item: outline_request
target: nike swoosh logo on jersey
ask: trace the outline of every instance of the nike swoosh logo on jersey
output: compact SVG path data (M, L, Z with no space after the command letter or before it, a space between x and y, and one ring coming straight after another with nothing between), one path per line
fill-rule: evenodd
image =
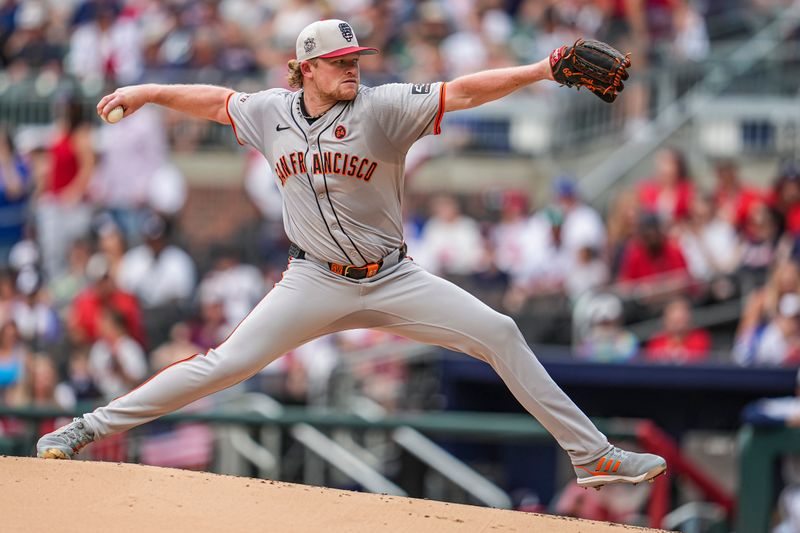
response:
M290 126L282 127L281 127L279 123L276 127L276 131L281 131L285 130L290 129Z

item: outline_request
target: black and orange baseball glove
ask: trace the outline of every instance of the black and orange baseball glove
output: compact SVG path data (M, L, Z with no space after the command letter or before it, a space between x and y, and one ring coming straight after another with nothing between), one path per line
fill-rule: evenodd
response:
M631 65L629 54L624 54L607 44L600 41L589 39L578 39L572 46L563 46L553 51L550 56L550 64L555 82L577 88L585 87L605 101L611 103L624 88L623 81L628 78L627 68Z

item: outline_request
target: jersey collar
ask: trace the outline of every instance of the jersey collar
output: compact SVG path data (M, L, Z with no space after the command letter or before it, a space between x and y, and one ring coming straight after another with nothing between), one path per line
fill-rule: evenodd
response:
M301 109L300 103L300 99L304 92L301 88L296 94L292 104L292 113L296 118L299 125L304 129L308 131L314 130L322 125L326 125L340 115L341 111L350 101L340 100L323 115L309 124ZM360 93L361 87L358 88Z

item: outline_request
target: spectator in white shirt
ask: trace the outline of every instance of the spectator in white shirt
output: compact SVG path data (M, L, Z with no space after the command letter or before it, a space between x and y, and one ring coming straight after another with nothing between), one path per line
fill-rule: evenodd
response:
M168 144L158 111L150 106L144 108L117 124L105 124L99 129L100 157L90 187L92 198L98 206L109 211L118 225L122 228L129 243L136 244L140 243L139 233L141 219L145 216L149 201L149 194L156 172L168 163Z
M423 228L419 244L421 249L410 251L419 263L434 274L445 275L468 275L478 270L483 252L482 238L478 224L475 220L462 214L457 199L451 196L442 194L434 198L431 204L431 217Z
M194 262L186 252L168 241L168 229L166 220L155 214L149 214L142 224L142 233L146 243L130 249L123 258L117 280L121 288L136 295L145 309L173 303L182 303L188 301L192 296L196 278Z
M16 287L20 296L12 305L12 316L18 327L21 337L36 350L52 346L59 341L62 331L57 313L52 307L42 285L42 275L34 268L29 266L24 268L17 274Z
M169 223L159 215L152 213L144 219L141 232L145 242L126 252L119 267L117 283L124 290L137 296L142 307L146 337L151 346L157 346L168 339L170 325L184 318L196 284L196 273L193 261L185 251L168 241Z
M575 301L585 293L605 286L610 281L610 274L608 266L601 255L599 251L589 246L585 246L579 249L577 260L572 265L567 274L567 278L565 284L567 293L571 300Z
M82 80L105 80L118 85L126 85L138 82L143 72L142 40L138 29L134 21L126 17L119 17L119 8L110 3L98 2L95 5L94 20L78 27L72 35L70 43L70 52L67 58L67 70Z
M603 221L597 211L580 200L575 182L568 177L559 177L554 183L552 204L530 217L525 233L523 259L518 270L512 275L513 287L506 297L506 304L511 310L520 309L529 297L553 295L566 295L575 300L586 291L600 287L607 283L610 274L600 255L606 244L606 231Z
M115 311L108 309L103 312L100 321L100 337L92 346L89 356L89 363L91 376L106 399L110 400L128 392L137 385L147 376L148 366L145 353L141 346L129 336L126 329L124 317Z
M701 195L696 195L690 207L689 219L678 227L678 241L682 252L686 260L688 269L693 278L708 283L714 297L718 299L724 299L731 296L735 288L725 277L731 275L738 266L740 255L736 230L731 223L721 217L721 213L713 211L713 207L710 201Z
M554 186L555 202L562 212L563 219L562 236L561 236L564 246L573 255L573 260L577 260L583 248L587 247L597 250L603 250L606 243L606 230L602 218L596 210L580 200L575 182L571 179L566 177L557 178Z
M228 323L237 324L247 315L264 296L266 291L263 277L259 269L254 266L242 263L237 252L232 247L220 246L215 252L215 261L214 268L206 274L199 287L199 291L201 295L211 290L222 296L225 318Z
M564 220L561 210L553 206L548 206L533 215L529 221L526 233L525 246L523 265L518 276L514 280L514 284L524 292L525 296L549 295L562 293L571 267L575 263L572 251L567 248L564 241Z
M676 2L673 18L674 32L672 43L673 56L679 59L700 62L708 57L710 50L710 41L704 17L691 2Z
M513 276L518 274L523 265L523 255L525 248L524 240L525 240L528 222L528 200L526 194L521 191L510 190L503 193L500 221L492 228L490 239L496 264L499 270Z

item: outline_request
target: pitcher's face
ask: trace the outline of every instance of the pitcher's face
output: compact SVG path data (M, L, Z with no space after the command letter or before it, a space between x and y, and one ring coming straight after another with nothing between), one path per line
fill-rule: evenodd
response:
M332 98L336 100L353 100L357 93L360 81L359 56L358 52L333 58L318 58L314 61L309 61L309 75L304 83L306 90L311 89L316 91L320 96Z

